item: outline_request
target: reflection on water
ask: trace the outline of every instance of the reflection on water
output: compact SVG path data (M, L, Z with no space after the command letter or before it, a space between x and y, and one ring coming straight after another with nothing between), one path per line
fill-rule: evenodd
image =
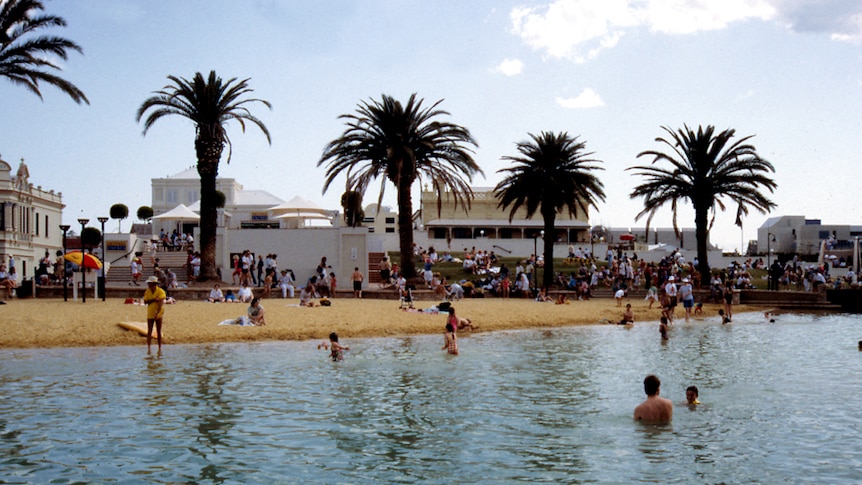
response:
M668 342L660 341L655 323L642 323L629 330L614 325L462 336L458 358L440 352L441 336L354 340L344 362L334 363L311 342L169 346L159 355L146 356L145 347L0 351L0 483L100 482L104 481L218 483L300 481L316 483L571 482L785 482L834 483L858 480L862 454L857 445L861 424L855 400L860 394L859 316L781 316L772 325L757 315L740 315L732 326L709 320L675 324ZM633 423L631 411L643 398L642 379L649 372L662 377L662 394L677 403L672 426L646 426ZM685 387L697 384L704 404L692 408L683 404Z

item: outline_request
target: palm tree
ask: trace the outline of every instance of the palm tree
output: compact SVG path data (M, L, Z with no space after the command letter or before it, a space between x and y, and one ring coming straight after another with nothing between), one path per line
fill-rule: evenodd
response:
M356 114L346 114L339 117L346 120L347 128L341 136L328 144L318 164L327 166L324 194L336 177L345 172L347 177L347 190L354 190L364 194L369 184L376 178L381 177L378 207L382 202L387 179L394 184L397 192L399 235L402 273L408 278L416 275L413 259L413 209L411 189L414 183L424 177L430 181L438 195L438 209L443 189L449 189L456 202L469 205L473 193L469 185L474 174L482 172L471 156L473 152L467 145L478 146L470 133L465 127L435 119L450 113L438 109L441 100L426 108L414 93L404 105L391 96L383 95L381 100L363 102L358 105Z
M503 160L511 161L516 165L497 171L508 175L495 187L495 196L499 200L498 207L505 209L511 206L509 217L510 222L521 207L525 208L527 217L531 218L537 211L542 215L544 229L543 250L545 265L542 284L548 288L554 282L553 251L556 215L566 210L572 217L577 217L579 209L586 217L590 206L596 207L597 201L605 199L603 185L593 172L604 169L594 164L602 161L589 158L594 154L585 152L585 143L565 132L559 133L542 132L538 135L529 134L530 140L519 142L516 147L521 156L503 156Z
M47 36L27 37L28 35L42 28L67 26L65 20L54 15L41 15L37 12L44 9L42 2L35 0L0 0L0 76L5 77L12 82L23 86L42 98L39 83L43 82L55 86L71 97L77 103L90 103L83 92L73 84L45 70L52 69L61 70L61 66L51 60L50 56L55 56L67 61L67 51L72 50L82 53L81 47L69 40L55 36Z
M266 100L244 97L253 91L248 85L248 79L239 81L235 78L224 81L213 70L206 79L199 71L191 81L173 76L167 76L172 83L157 91L140 106L137 113L138 122L146 115L143 134L157 121L166 115L177 115L192 121L196 129L195 146L198 172L201 178L200 209L200 236L201 268L199 281L218 279L215 263L217 212L219 201L216 185L219 162L226 143L229 150L227 162L231 159L231 143L225 127L229 121L237 121L245 133L246 122L256 125L271 143L270 133L262 121L251 114L246 104L260 102L271 109L271 104Z
M644 151L637 156L653 156L652 165L631 167L626 170L635 170L648 181L632 190L631 197L644 197L644 209L636 216L636 220L647 214L647 232L651 220L659 208L669 202L673 212L673 226L678 236L677 210L682 199L690 201L694 208L698 259L701 281L709 281L710 271L708 261L707 244L716 213L716 206L724 212L725 208L722 197L730 198L737 206L737 224L741 224L741 218L752 207L764 214L776 205L759 190L766 187L771 194L778 185L767 175L775 171L773 166L757 154L754 146L747 142L754 136L747 136L731 143L735 130L727 129L716 135L714 126L698 127L697 133L687 126L675 132L667 127L661 127L671 137L655 139L671 148L667 153L655 150ZM661 168L654 165L660 161L668 162L671 166L667 168Z

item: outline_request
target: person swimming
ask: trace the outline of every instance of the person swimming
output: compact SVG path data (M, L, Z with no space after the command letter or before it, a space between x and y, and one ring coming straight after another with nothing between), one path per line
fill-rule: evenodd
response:
M698 400L699 394L698 388L693 385L687 388L685 392L687 404L690 405L697 405L702 403Z

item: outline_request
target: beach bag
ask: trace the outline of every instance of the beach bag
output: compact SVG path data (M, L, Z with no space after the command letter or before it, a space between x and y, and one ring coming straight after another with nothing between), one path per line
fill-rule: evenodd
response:
M451 303L447 301L446 302L442 302L437 305L439 311L443 312L447 312L449 311L451 307Z
M325 299L325 298L320 300L320 305L328 307L331 306L331 302L329 299Z

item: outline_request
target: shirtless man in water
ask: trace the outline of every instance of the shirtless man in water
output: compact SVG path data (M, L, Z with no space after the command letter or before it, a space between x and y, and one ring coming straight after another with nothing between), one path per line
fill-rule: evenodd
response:
M648 398L634 409L634 420L644 423L655 424L667 424L672 420L673 408L672 402L668 399L659 397L660 389L660 381L658 377L654 375L648 375L644 380L644 389Z

